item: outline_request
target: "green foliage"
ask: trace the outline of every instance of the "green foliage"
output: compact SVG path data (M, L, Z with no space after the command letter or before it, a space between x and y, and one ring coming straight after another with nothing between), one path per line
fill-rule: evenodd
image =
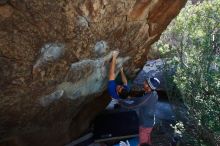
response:
M193 116L197 119L198 124L207 127L216 133L220 131L220 61L220 56L219 52L220 46L220 0L214 0L212 1L205 1L202 3L197 5L193 5L189 3L186 6L181 12L178 17L174 20L161 37L160 41L156 44L156 48L160 51L161 57L168 58L172 58L172 62L178 62L176 73L173 80L176 85L180 91L185 104L189 107L190 110L195 111Z

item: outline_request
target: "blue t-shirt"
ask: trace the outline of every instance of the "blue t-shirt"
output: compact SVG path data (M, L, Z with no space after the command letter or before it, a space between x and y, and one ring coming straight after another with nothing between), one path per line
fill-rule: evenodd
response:
M108 83L108 92L111 97L115 99L120 99L119 95L117 93L116 89L117 85L115 81L116 80L109 80ZM127 85L123 85L124 88L129 91L129 87Z

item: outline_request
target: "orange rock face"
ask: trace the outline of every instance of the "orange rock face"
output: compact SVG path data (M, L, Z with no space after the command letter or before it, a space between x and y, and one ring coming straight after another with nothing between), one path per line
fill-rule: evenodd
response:
M118 68L123 64L126 71L131 74L145 63L147 54L151 44L158 40L161 34L170 22L179 12L187 0L75 0L58 1L50 0L45 1L33 0L26 0L20 1L12 0L0 2L0 144L21 145L27 146L60 145L64 145L80 135L87 127L96 114L103 109L110 99L103 93L106 90L109 60L111 59L111 51L118 49L120 53L118 61Z

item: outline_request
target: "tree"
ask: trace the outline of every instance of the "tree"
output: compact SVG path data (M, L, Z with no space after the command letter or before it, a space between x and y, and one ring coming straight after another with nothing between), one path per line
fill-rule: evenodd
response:
M219 52L220 48L220 0L216 0L212 1L205 1L202 3L195 5L188 3L178 16L169 26L155 46L159 50L161 57L168 58L172 58L172 61L167 64L169 65L179 63L176 67L176 73L173 80L178 89L181 91L181 95L185 105L187 106L191 115L196 121L197 125L214 132L215 136L219 136L220 134L220 71L220 56ZM202 136L205 133L201 133Z

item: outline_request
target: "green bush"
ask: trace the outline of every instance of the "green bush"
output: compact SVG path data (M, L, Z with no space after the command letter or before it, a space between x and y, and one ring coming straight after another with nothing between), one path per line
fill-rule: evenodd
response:
M172 58L171 64L179 63L176 67L176 73L173 79L174 83L180 91L184 104L188 107L191 114L196 119L198 124L209 129L216 133L216 134L220 132L220 53L219 55L220 47L220 0L215 0L211 1L205 1L202 3L195 5L188 3L178 16L169 26L166 31L162 35L160 40L156 43L154 48L158 49L162 58Z

